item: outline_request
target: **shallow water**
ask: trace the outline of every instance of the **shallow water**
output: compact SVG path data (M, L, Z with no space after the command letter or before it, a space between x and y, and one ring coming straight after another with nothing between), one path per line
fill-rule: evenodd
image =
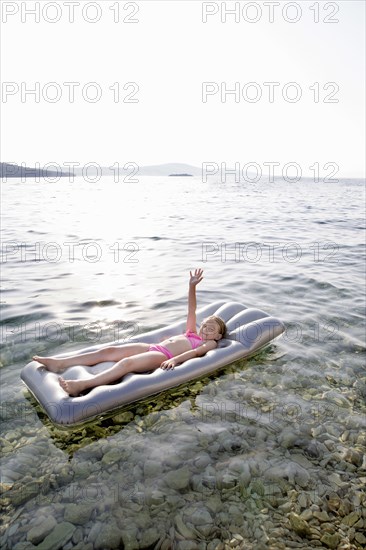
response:
M30 548L42 542L44 548L119 548L154 548L211 549L223 547L262 548L362 547L366 471L364 301L364 183L358 179L316 184L312 182L204 183L195 178L142 178L135 184L126 185L107 178L93 184L80 180L53 183L3 182L2 315L2 481L4 513L2 548ZM61 430L52 426L20 381L19 374L34 352L51 354L116 340L169 324L185 315L188 272L199 265L205 269L205 279L198 288L199 307L217 300L235 300L278 316L286 323L286 333L267 350L249 360L235 363L217 374L166 393L78 429ZM308 524L299 528L297 516Z

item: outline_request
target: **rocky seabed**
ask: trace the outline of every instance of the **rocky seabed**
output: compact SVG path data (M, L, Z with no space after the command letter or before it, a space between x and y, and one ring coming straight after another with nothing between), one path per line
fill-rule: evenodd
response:
M3 447L1 498L3 513L1 544L2 550L70 550L146 549L167 550L222 550L233 548L252 550L300 548L304 549L321 548L357 550L366 547L366 445L365 416L360 414L361 406L355 410L351 395L319 387L310 389L308 383L287 401L284 394L276 396L276 381L270 379L258 390L258 381L237 373L230 373L211 383L196 382L190 389L190 399L178 389L169 397L177 402L174 407L162 410L163 400L157 400L157 407L148 413L143 406L115 414L105 430L96 425L94 438L85 429L78 432L55 430L50 438L50 430L38 420L37 425L14 418L1 441Z
M69 462L62 451L53 449L51 455L40 464L33 458L50 455L49 440L37 438L38 442L19 449L3 471L2 502L5 513L1 547L5 550L37 549L41 550L72 549L84 550L122 548L127 550L148 549L219 550L227 548L264 549L309 548L357 549L366 546L366 496L364 490L366 480L365 461L361 448L365 443L365 435L353 430L341 434L348 440L354 440L355 445L351 452L337 453L333 435L325 431L318 436L317 453L323 451L321 463L323 469L319 472L318 460L289 446L297 434L292 430L283 431L275 448L258 453L258 447L266 440L263 431L242 426L241 434L237 429L206 433L198 426L193 456L191 427L180 420L173 423L160 415L154 429L164 433L162 461L149 456L148 447L136 444L136 430L145 429L144 422L130 424L124 432L123 445L103 440L79 450ZM189 438L189 449L165 449L167 432L175 430ZM251 455L249 441L257 451Z

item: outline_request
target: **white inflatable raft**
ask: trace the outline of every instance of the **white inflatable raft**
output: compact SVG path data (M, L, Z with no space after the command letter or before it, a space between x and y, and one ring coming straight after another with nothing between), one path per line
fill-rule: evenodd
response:
M69 397L59 385L59 374L53 373L35 361L30 362L21 370L21 378L52 421L56 424L67 426L80 424L101 415L194 379L210 374L236 360L251 356L269 344L285 331L284 324L278 319L258 309L249 308L237 302L216 302L196 312L198 326L206 316L213 315L219 316L226 322L228 330L227 337L221 340L217 349L208 352L205 356L189 360L171 370L157 369L153 372L141 374L128 374L117 384L95 387L83 396ZM186 320L130 339L129 342L157 343L170 336L184 333ZM78 379L89 378L91 374L98 374L114 364L110 362L103 362L92 367L78 366L71 367L62 372L63 379ZM125 345L118 343L110 343L78 350L78 353L93 351L112 345ZM76 353L60 355L57 357L66 357Z

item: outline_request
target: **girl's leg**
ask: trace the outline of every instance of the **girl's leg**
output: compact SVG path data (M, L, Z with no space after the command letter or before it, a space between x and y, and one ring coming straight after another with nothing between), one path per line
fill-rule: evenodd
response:
M139 343L134 344L126 344L122 346L107 347L98 351L76 355L68 358L59 358L34 356L33 359L44 365L49 370L53 372L58 372L72 366L80 365L87 366L91 366L104 361L120 361L121 359L146 352L149 348L149 344Z
M137 373L143 373L158 368L166 358L165 354L158 352L152 351L125 358L119 361L113 366L102 373L96 375L89 379L79 380L66 380L60 377L59 381L62 388L71 396L77 396L84 390L98 386L107 385L121 378L125 375L132 372Z

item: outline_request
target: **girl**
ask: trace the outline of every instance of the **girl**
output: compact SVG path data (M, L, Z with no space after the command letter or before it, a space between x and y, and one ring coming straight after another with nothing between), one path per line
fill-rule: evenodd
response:
M225 336L226 328L224 321L219 317L211 316L203 321L197 335L196 324L196 287L203 278L203 270L197 268L194 273L190 272L188 300L188 314L185 334L171 337L158 344L138 343L132 343L121 346L110 346L95 352L86 353L63 359L48 357L33 356L33 359L44 365L47 369L53 372L58 372L75 365L91 366L104 361L115 361L114 365L105 371L88 379L80 380L66 380L60 377L59 382L62 388L71 396L76 396L88 389L98 386L113 383L128 373L140 373L154 370L159 367L163 369L172 369L177 365L195 357L199 357L216 348L218 340Z

